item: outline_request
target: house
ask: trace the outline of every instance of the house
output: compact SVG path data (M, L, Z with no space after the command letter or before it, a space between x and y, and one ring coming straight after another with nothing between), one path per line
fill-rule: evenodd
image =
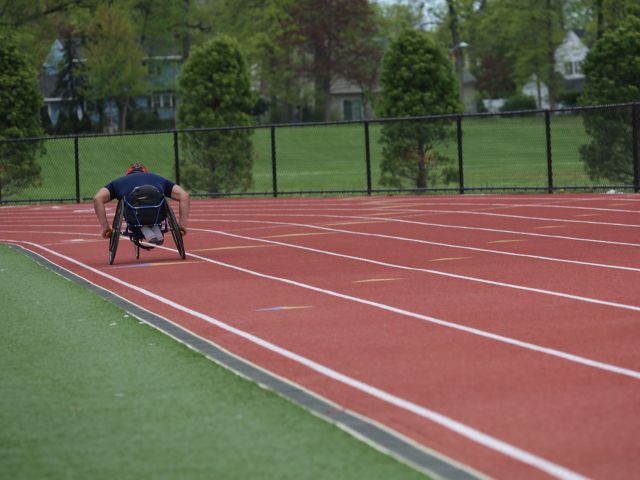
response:
M571 92L581 92L584 86L584 81L585 77L582 71L582 65L589 51L589 49L584 42L585 36L584 30L575 29L568 32L560 45L555 52L555 71L560 74L563 79L562 87L564 91ZM548 87L533 74L529 81L522 89L522 93L532 97L536 100L536 104L538 108L545 109L550 108Z
M372 100L366 96L361 87L339 76L332 84L330 92L330 106L332 118L348 121L357 121L369 118L375 118L375 113L373 109ZM475 112L476 108L475 101L476 91L475 87L476 79L466 67L463 72L461 86L461 99L464 105L466 112ZM376 95L380 93L380 87L378 85L371 94Z
M176 105L177 79L182 63L182 55L157 55L145 57L144 61L147 66L149 73L147 80L151 87L149 94L136 97L133 101L134 110L156 117L158 121L173 124L176 116ZM62 112L69 112L69 106L74 104L74 99L62 96L56 92L61 63L64 57L64 47L62 39L55 39L45 60L38 78L39 87L44 98L44 109L48 115L52 125L56 126ZM112 102L105 102L103 110L105 129L110 132L117 130L118 118L118 109ZM76 114L80 120L84 114L89 115L92 124L97 125L99 121L98 108L90 102L84 101L81 106L77 106ZM74 38L72 42L73 62L85 62L79 39Z
M330 93L330 109L333 118L349 121L358 121L366 118L370 118L374 115L371 103L366 97L361 87L343 78L339 77L332 83Z
M53 43L48 54L43 63L41 71L38 76L38 83L44 99L44 107L52 124L55 126L59 120L60 113L68 111L73 102L71 98L62 96L57 90L59 75L59 67L64 57L64 47L61 39L56 39ZM80 62L81 57L80 52L79 42L74 39L72 47L75 61ZM77 116L81 116L84 112L77 112Z

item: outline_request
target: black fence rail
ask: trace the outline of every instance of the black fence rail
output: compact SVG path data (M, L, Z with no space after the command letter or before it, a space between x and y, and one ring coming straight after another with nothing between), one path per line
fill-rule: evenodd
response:
M99 188L122 174L131 162L143 162L152 170L185 186L194 197L348 194L510 192L615 191L640 191L640 166L639 153L640 103L562 109L367 120L355 122L310 123L67 136L0 140L0 203L59 202L79 202L91 199Z

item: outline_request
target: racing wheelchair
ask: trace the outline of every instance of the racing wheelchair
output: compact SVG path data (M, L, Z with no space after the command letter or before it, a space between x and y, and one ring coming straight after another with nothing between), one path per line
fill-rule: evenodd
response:
M115 259L120 236L128 237L133 244L136 258L140 258L140 249L151 250L156 246L146 241L142 228L157 226L163 235L170 231L179 254L182 259L186 258L182 233L173 211L162 193L155 187L151 185L144 185L135 188L130 194L119 200L113 220L111 236L109 242L109 264L112 265Z

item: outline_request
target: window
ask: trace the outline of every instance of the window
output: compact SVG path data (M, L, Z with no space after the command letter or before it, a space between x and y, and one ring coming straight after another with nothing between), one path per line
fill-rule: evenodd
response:
M174 97L171 93L164 93L162 94L155 94L150 97L150 106L152 109L163 108L173 108L175 104Z
M582 72L582 61L577 61L575 62L574 63L574 73L579 74L583 73Z
M564 72L566 76L571 75L574 73L573 70L573 63L571 62L565 62L564 65Z
M362 107L362 102L358 100L343 100L343 112L344 120L351 121L355 121L362 120L363 116Z

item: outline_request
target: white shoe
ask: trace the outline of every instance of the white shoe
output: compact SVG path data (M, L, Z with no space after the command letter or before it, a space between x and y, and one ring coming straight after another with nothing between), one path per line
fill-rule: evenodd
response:
M151 226L153 227L145 226L141 227L141 231L143 234L147 242L159 245L163 243L164 239L163 235L158 225Z

